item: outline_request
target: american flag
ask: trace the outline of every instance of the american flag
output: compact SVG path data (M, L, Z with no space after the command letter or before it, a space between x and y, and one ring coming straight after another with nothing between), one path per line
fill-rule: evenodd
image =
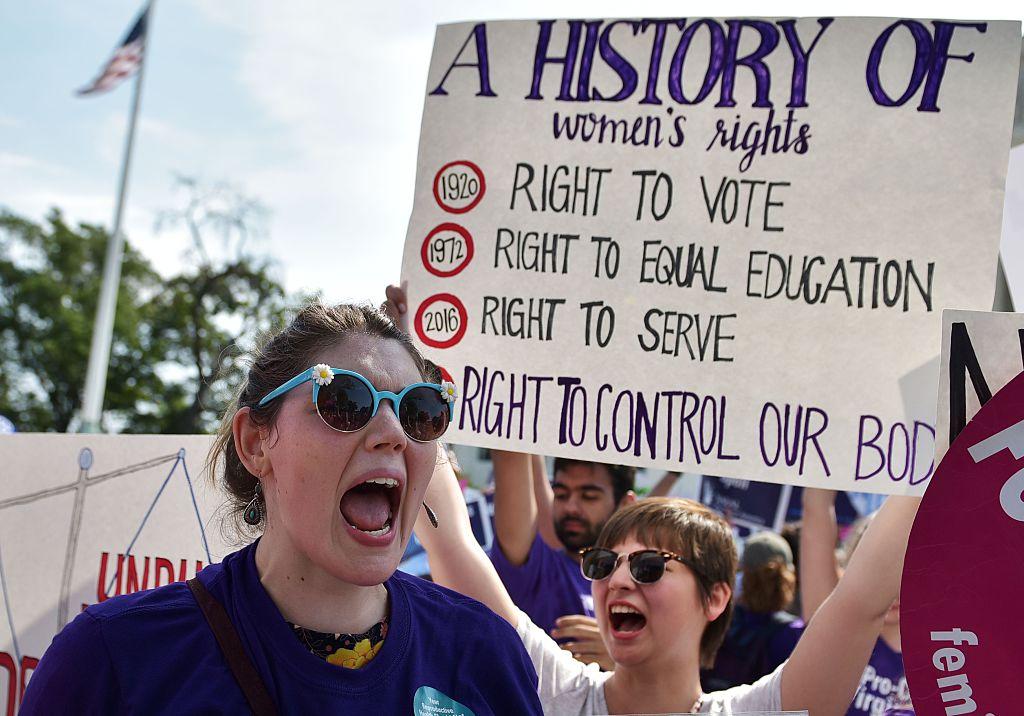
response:
M100 73L89 85L78 90L77 95L87 95L105 92L114 88L137 72L142 62L145 48L147 21L150 6L148 2L129 31L117 47L113 54Z

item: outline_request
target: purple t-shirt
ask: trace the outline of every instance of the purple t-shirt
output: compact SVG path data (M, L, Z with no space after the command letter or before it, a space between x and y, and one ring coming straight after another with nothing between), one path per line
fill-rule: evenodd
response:
M890 648L880 637L876 643L851 704L847 712L847 716L882 716L889 709L895 709L909 703L910 697L901 654Z
M356 670L339 668L310 653L296 638L258 579L252 544L201 571L199 578L226 610L252 662L281 713L440 714L541 714L535 671L515 629L484 606L468 598L415 577L396 572L385 584L390 596L390 628L381 650L371 662ZM249 713L248 706L189 588L181 582L116 598L89 607L57 635L30 679L21 715L60 713Z
M776 668L789 658L804 630L803 621L784 612L773 614L756 613L736 603L728 631L717 654L714 667L701 671L701 685L707 692L725 690L743 684L751 684L766 675L774 672Z
M562 550L551 549L538 534L532 545L525 563L519 566L511 564L496 541L491 550L490 558L515 604L526 613L535 624L549 633L555 626L555 620L565 615L579 615L594 616L593 600L590 583L582 575L579 564Z

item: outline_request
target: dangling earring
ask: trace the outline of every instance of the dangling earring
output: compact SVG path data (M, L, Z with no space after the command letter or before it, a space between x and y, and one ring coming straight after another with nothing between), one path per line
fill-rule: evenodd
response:
M254 491L254 495L252 499L246 506L243 514L243 518L246 523L251 526L258 526L263 520L263 510L261 502L262 494L262 486L261 482L257 481Z
M426 512L428 518L430 522L435 530L438 526L438 519L436 515L432 509L423 501L423 506Z

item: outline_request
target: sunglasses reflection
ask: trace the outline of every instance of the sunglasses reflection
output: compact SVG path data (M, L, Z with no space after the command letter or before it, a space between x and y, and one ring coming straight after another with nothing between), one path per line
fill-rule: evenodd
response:
M343 432L355 432L366 426L375 414L373 388L350 376L338 376L332 384L320 388L317 398L317 410L324 422L333 429ZM451 419L450 406L438 390L432 386L417 386L406 392L401 393L396 411L402 428L408 437L418 442L426 442L440 438L447 429ZM385 395L388 402L394 402L390 395ZM377 408L379 409L384 399L380 399Z
M628 554L619 554L609 549L592 547L580 551L581 557L581 570L584 577L591 581L601 581L607 579L614 573L622 559L627 559L630 577L638 584L651 584L658 581L664 575L667 562L671 560L678 561L696 571L692 562L681 555L669 552L650 549L640 550Z

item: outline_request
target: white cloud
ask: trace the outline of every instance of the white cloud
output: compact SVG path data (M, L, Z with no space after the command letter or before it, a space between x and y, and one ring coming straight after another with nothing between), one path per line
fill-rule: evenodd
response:
M8 196L11 205L18 207L18 212L36 220L42 219L53 207L58 207L69 221L108 225L112 211L112 196L89 193L78 193L54 188L56 189L44 191L36 189L14 192Z
M322 289L328 298L376 298L385 282L397 279L408 215L411 208L422 91L433 33L427 18L415 19L416 13L398 13L382 4L372 5L297 3L285 14L278 3L247 3L245 13L226 12L223 5L201 7L215 19L229 22L245 37L239 78L253 98L281 130L280 143L289 160L258 170L245 179L250 191L268 203L274 211L272 234L277 252L286 263L289 288ZM312 247L310 251L300 253L281 250L296 245Z
M18 170L41 167L42 162L36 158L26 155L7 152L0 152L0 172L14 170Z

